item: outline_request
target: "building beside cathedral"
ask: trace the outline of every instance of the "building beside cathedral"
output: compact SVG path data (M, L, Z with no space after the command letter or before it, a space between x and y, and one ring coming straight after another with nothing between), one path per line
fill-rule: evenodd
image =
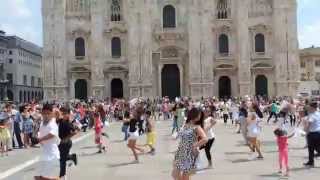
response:
M127 98L138 97L176 96L207 97L211 96L222 97L250 95L260 94L270 96L295 95L299 85L300 75L300 67L297 34L297 0L120 0L43 0L42 6L44 33L44 43L43 62L45 99L65 99L95 97L99 98L110 97L123 97Z

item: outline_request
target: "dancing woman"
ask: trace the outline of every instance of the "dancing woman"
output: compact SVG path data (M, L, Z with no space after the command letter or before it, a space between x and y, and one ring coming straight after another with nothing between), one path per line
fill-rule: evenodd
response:
M137 140L139 136L138 127L137 129L138 123L138 117L137 112L134 112L134 115L131 116L129 123L129 132L128 145L127 145L132 151L135 158L134 164L135 163L139 163L138 155L137 151L144 152L144 150L143 149L138 147L136 143Z
M249 108L249 111L247 121L247 129L248 133L247 134L249 143L249 147L252 152L252 156L251 155L250 159L254 158L252 157L254 153L255 152L259 153L258 154L258 159L263 159L263 158L260 147L261 146L261 142L259 141L258 137L260 133L260 129L261 129L258 124L258 117L257 113L258 107L256 104L252 104Z
M207 138L205 133L203 129L199 124L201 113L197 108L192 108L188 113L188 117L186 123L184 127L180 133L180 142L174 159L172 175L174 180L190 180L190 176L193 170L195 170L195 163L199 153L199 148L207 143Z

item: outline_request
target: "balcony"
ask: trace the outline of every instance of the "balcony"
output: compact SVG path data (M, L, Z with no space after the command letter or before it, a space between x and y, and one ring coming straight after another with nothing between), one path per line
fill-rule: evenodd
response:
M158 27L153 30L153 35L155 39L156 40L160 42L163 41L175 41L173 42L179 41L183 41L185 38L185 33L186 35L185 29L180 27L176 28L166 28Z
M85 58L85 56L75 56L75 59L78 60L84 60Z
M215 59L217 61L229 61L234 60L234 59L233 55L229 52L225 53L220 53L216 54Z
M272 58L272 57L269 53L263 52L253 52L251 55L251 60L255 61L259 60L257 61L262 60L271 60Z

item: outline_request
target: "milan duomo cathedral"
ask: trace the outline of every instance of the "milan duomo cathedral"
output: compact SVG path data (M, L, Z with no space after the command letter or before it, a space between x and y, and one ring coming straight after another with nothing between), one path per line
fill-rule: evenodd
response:
M172 97L183 96L189 96L194 98L207 97L237 97L247 95L277 96L290 95L295 96L299 82L299 62L297 32L297 0L42 0L42 6L44 33L44 83L45 99L86 99L91 97L100 98L112 97L119 98L148 97L152 98L166 96Z

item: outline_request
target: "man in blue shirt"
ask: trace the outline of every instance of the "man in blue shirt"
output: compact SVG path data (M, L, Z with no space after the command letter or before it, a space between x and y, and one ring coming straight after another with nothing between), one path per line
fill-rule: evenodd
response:
M309 154L309 160L307 163L303 164L308 167L314 167L314 163L315 151L320 152L320 112L317 110L318 106L317 102L311 102L309 105L308 110L309 114L305 129L307 133L308 152Z
M16 113L14 117L13 126L14 130L13 132L13 136L15 136L18 143L19 148L23 148L24 145L21 138L21 127L22 121L21 112L23 111L20 106L19 110L20 111ZM13 145L15 148L15 142L13 139Z

